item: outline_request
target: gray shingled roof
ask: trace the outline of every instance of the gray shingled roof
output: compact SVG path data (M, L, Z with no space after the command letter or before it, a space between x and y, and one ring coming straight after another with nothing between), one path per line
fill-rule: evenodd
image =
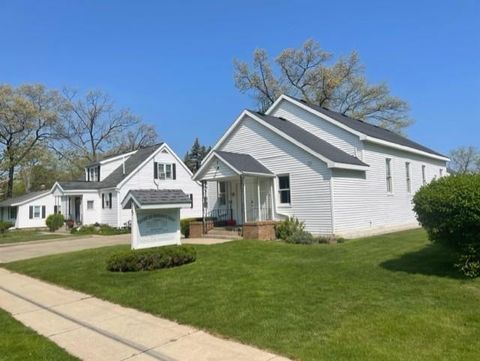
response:
M20 203L44 194L48 194L50 192L48 191L43 190L43 191L30 192L16 197L7 199L1 202L0 203L0 207L5 207L9 206L13 204Z
M136 168L159 148L164 143L161 143L156 145L139 149L133 154L128 157L125 162L125 173L123 173L123 164L118 167L101 182L73 181L58 182L64 190L81 190L100 189L116 187L120 182L133 172Z
M311 104L303 100L292 97L291 98L298 101L323 114L330 117L348 127L366 135L400 145L405 146L439 156L446 157L446 156L411 140L384 128L358 120L349 117L342 114L317 105Z
M140 206L151 205L161 205L178 204L182 204L191 203L190 196L186 194L180 189L151 189L147 190L130 190L127 194L125 198L122 203L129 199L131 195L136 201L140 203ZM130 201L124 208L130 208L131 206Z
M263 114L258 112L252 111L252 112L264 121L312 150L321 155L334 162L362 166L369 166L359 159L347 153L318 137L287 120Z
M243 173L256 173L272 175L274 174L264 166L258 161L250 155L246 154L221 151L214 151L222 158L237 170Z

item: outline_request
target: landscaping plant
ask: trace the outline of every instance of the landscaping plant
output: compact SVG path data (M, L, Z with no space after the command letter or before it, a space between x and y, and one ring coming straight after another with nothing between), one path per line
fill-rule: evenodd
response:
M139 250L131 250L112 255L107 261L107 270L115 272L131 272L146 271L164 268L174 267L193 262L196 258L196 253L194 248L186 246L164 246L166 247L161 247Z
M294 217L289 217L281 222L276 226L276 235L277 239L286 240L291 237L296 233L303 232L305 228L304 222L301 222L298 218Z
M55 213L57 214L52 214L48 216L46 220L46 224L51 232L54 232L60 228L64 224L65 220L63 215L59 213Z
M476 277L480 275L480 174L463 174L440 178L421 188L415 195L413 201L417 218L423 227L427 230L429 238L432 242L442 243L450 247L459 254L457 266L467 277Z
M8 229L14 226L15 225L11 222L5 221L0 221L0 234L1 234L5 233Z

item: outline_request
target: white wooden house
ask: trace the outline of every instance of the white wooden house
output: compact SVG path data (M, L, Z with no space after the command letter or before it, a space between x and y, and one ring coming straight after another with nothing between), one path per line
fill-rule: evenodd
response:
M305 222L307 230L317 235L334 235L350 237L418 227L412 207L412 197L419 188L433 179L445 175L448 158L424 146L384 129L305 102L283 94L264 114L247 110L243 111L212 149L193 179L202 182L205 196L203 215L239 225L267 220L281 220L288 216L295 216Z
M166 143L161 144L114 156L89 165L85 169L85 179L78 181L62 181L56 182L50 191L34 192L0 202L0 215L1 219L13 222L17 228L45 227L45 220L48 215L58 212L63 213L66 219L73 219L76 224L106 224L116 227L122 227L131 221L132 213L131 209L123 209L121 202L130 190L181 190L191 198L191 208L181 209L181 218L201 217L201 187L199 183L192 180L192 173Z

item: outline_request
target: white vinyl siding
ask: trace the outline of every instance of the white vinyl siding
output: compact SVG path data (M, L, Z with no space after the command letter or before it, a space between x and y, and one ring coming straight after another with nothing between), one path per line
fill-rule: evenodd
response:
M190 174L172 153L166 150L164 152L159 151L144 165L121 187L119 195L118 222L120 227L131 220L131 210L127 209L122 209L120 204L130 189L181 189L187 194L193 194L193 207L189 208L181 209L181 218L201 217L202 213L201 198L201 188L200 184L192 180ZM154 162L166 164L176 164L176 179L170 179L160 180L154 178ZM114 207L116 203L113 203Z
M290 174L291 205L280 205L277 198L277 218L288 216L295 216L304 221L307 230L315 234L332 234L332 219L330 189L330 180L331 172L324 163L250 118L246 117L223 143L219 150L249 154L259 161L275 174L279 175L284 174ZM278 185L275 181L275 194L278 194ZM208 203L212 203L211 197Z
M445 169L445 162L433 160L422 156L369 143L365 143L365 162L371 166L366 172L339 170L334 170L334 216L335 232L340 235L353 236L360 234L379 233L390 229L407 228L418 225L412 206L412 198L415 193L423 184L422 175L422 165L427 164L435 165L435 169L441 168ZM385 192L385 157L393 159L391 164L393 195ZM405 162L410 162L411 182L411 192L407 192L407 180L405 174ZM435 175L426 172L426 182L431 181Z

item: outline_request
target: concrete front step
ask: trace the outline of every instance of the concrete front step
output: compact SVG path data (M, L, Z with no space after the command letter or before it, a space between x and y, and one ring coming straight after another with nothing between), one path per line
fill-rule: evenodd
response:
M217 239L242 239L241 235L239 233L238 229L234 229L221 227L216 227L208 232L204 237L212 238Z

